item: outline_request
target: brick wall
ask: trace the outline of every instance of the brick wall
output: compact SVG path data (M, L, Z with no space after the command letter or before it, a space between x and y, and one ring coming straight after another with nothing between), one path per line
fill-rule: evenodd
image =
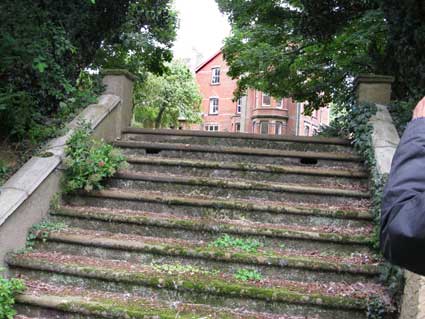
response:
M237 102L233 101L235 91L238 83L227 75L228 70L228 66L224 60L222 52L218 53L196 69L196 79L203 97L202 104L202 117L203 121L202 125L195 125L191 127L192 129L211 130L215 130L227 132L236 132L241 127L244 132L260 134L261 133L289 135L313 135L314 132L319 129L320 124L329 124L329 109L322 109L314 113L312 117L304 116L301 114L303 110L302 104L297 103L290 98L279 99L263 97L265 93L251 89L247 93L246 98L241 101L246 105L246 109L242 108L242 112L246 111L246 117L237 112ZM210 104L213 98L218 98L218 114L212 114ZM220 68L220 79L219 83L213 83L213 68ZM240 122L245 118L244 124Z

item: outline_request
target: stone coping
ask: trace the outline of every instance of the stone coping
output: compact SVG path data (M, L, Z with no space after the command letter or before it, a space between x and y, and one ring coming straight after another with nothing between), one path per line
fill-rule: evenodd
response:
M68 130L66 134L50 141L41 154L33 157L20 168L0 189L0 226L27 200L61 163L64 157L66 141L71 136L78 125L79 121L84 120L90 122L93 130L120 104L121 100L118 96L112 95L101 95L97 104L90 105L79 114L72 122L67 125Z
M351 140L340 138L332 138L316 136L312 137L298 136L286 136L264 135L247 133L219 132L213 132L194 130L189 131L170 129L149 129L128 127L123 129L123 134L136 134L159 135L165 135L198 137L232 139L249 139L284 142L303 143L326 144L344 145L351 146Z
M391 84L395 81L395 77L393 76L380 75L372 74L359 74L361 75L357 76L354 82L354 87L356 87L361 83L370 83L368 84L375 83L387 83Z
M138 77L132 73L125 69L104 69L100 72L103 76L110 75L122 75L126 76L129 80L133 81L137 81L138 79Z

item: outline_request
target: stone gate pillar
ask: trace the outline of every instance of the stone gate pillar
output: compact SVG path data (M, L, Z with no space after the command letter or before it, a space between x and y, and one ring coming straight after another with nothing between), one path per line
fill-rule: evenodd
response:
M363 102L374 103L384 105L389 105L391 98L391 86L394 81L394 77L390 76L377 75L373 74L364 74L357 77L355 81L356 97L358 102Z
M131 125L133 113L133 89L136 76L126 70L120 69L106 69L101 72L103 76L103 84L106 86L104 94L109 94L117 96L121 99L121 102L117 109L117 113L114 119L114 128L116 137L120 137L123 129Z

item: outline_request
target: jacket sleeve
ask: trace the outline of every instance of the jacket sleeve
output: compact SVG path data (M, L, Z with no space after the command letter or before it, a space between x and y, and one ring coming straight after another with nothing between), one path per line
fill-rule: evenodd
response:
M410 122L401 140L393 159L391 170L387 184L384 190L382 205L380 244L385 257L391 262L417 273L425 275L425 118L419 118Z

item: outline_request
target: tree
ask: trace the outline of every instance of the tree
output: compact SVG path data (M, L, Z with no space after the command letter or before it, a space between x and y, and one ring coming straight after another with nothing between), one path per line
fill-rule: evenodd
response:
M189 123L195 123L200 122L200 106L202 99L197 84L191 71L182 62L173 62L168 65L168 70L161 76L149 73L146 81L137 85L135 89L135 121L140 123L145 127L153 127L157 128L164 127L178 127L179 119L183 119Z
M171 47L175 37L176 15L171 6L172 0L78 0L74 1L56 0L2 0L0 4L0 94L0 136L13 136L23 139L34 125L46 123L50 117L60 112L60 104L77 91L76 81L81 71L87 68L100 68L104 67L127 68L141 77L148 71L160 73L165 69L164 63L172 59Z
M254 0L250 1L236 0L217 0L221 10L228 15L233 28L233 33L226 41L224 49L225 58L230 66L230 76L239 79L239 95L250 86L277 96L290 96L300 101L308 101L307 111L326 105L331 101L344 102L350 97L354 77L360 73L374 73L395 75L397 79L395 99L406 95L407 78L413 79L412 75L425 79L424 73L420 74L424 61L422 48L424 44L424 20L419 18L425 13L423 1L369 0ZM407 86L420 87L420 81L415 85L410 81ZM407 56L410 68L405 68ZM403 70L410 72L408 77ZM416 64L417 70L411 72Z

